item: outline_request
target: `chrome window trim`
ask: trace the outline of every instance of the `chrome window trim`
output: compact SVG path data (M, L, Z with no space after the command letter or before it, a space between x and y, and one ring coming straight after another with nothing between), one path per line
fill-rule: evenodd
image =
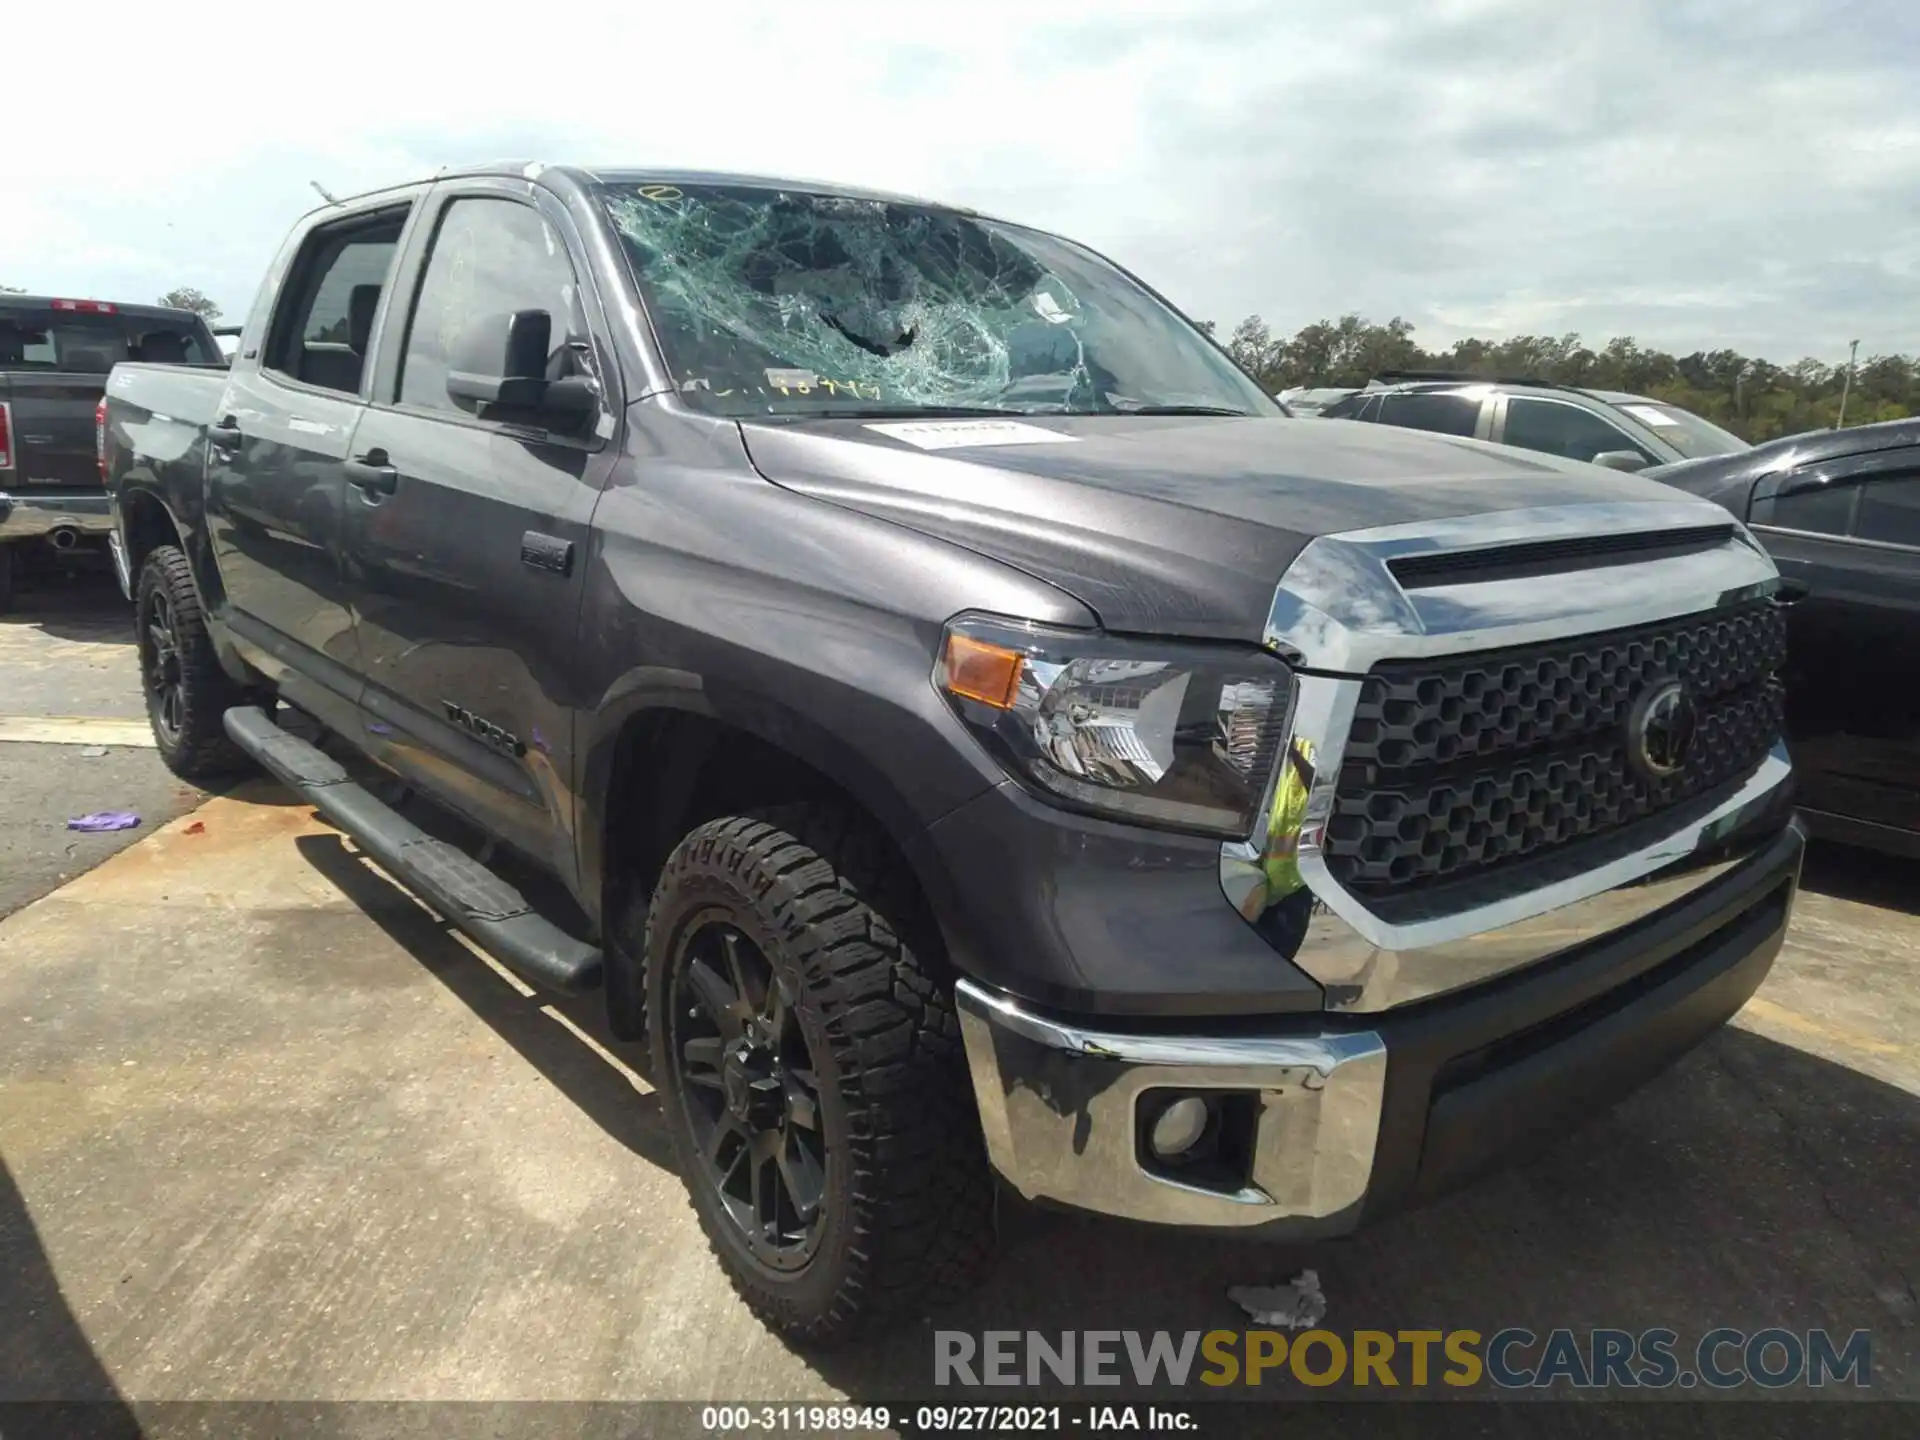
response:
M1228 901L1251 923L1293 891L1275 894L1275 860L1292 859L1292 876L1281 884L1311 891L1313 912L1292 961L1327 990L1327 1008L1372 1012L1460 988L1536 962L1570 944L1539 918L1557 912L1590 935L1604 929L1594 900L1685 864L1772 802L1791 769L1784 744L1777 744L1736 793L1706 816L1612 862L1522 894L1420 922L1387 924L1337 881L1327 865L1323 845L1348 735L1365 676L1380 661L1464 654L1567 639L1678 618L1775 592L1780 574L1756 538L1736 520L1727 543L1703 554L1611 564L1545 576L1403 589L1387 566L1399 556L1482 551L1519 543L1729 524L1730 513L1713 503L1688 499L1535 508L1439 522L1420 522L1315 539L1288 569L1277 590L1264 639L1298 669L1288 751L1269 782L1261 828L1248 840L1222 844L1219 876ZM1297 823L1283 821L1278 796L1295 754L1311 762L1314 776ZM1647 912L1644 894L1611 905L1613 928ZM1707 876L1666 896L1668 904L1713 877Z
M1754 522L1750 527L1756 534L1774 534L1799 539L1825 540L1851 546L1858 546L1900 555L1920 556L1920 547L1852 535L1809 531Z

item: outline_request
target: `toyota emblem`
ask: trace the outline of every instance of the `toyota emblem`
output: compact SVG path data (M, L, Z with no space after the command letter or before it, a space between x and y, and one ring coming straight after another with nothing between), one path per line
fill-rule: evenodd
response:
M1698 729L1697 709L1690 695L1679 682L1667 682L1651 689L1636 701L1628 720L1627 750L1630 761L1643 775L1656 780L1668 778L1684 768Z

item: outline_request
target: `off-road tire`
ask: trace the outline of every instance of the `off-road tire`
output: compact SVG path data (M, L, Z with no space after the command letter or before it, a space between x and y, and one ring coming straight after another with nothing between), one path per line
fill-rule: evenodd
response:
M14 593L14 561L11 545L0 541L0 614L5 614L11 609Z
M670 855L647 910L644 951L648 1051L681 1171L710 1246L740 1297L766 1324L799 1344L822 1347L844 1342L892 1315L920 1313L962 1294L980 1274L993 1251L994 1192L952 996L915 951L909 937L925 934L910 876L892 846L859 817L834 805L799 805L756 816L715 819L691 832ZM782 1274L754 1260L698 1161L677 1071L669 1057L668 976L692 930L716 912L753 939L788 990L815 1069L829 1150L825 1231L805 1269Z
M188 560L178 547L163 544L150 552L143 563L136 588L135 624L143 689L159 755L171 771L184 780L203 781L245 770L251 762L225 734L222 720L226 709L256 700L230 677L218 661ZM178 665L179 725L169 728L158 716L158 701L148 681L155 648L149 628L160 599L165 599Z

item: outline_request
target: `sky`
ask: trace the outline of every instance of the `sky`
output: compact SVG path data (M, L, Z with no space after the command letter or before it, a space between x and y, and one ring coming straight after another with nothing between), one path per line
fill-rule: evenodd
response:
M11 7L7 18L9 153L0 181L0 282L42 293L135 301L193 285L239 321L289 224L317 203L310 181L341 195L482 159L704 167L846 181L942 199L1072 236L1135 270L1193 317L1231 326L1256 312L1278 333L1348 312L1410 320L1421 343L1575 331L1595 345L1618 333L1677 352L1727 347L1776 361L1920 351L1920 3L1908 0L1198 0L1143 5L1056 0L861 3L551 4L180 0L172 6L96 1Z

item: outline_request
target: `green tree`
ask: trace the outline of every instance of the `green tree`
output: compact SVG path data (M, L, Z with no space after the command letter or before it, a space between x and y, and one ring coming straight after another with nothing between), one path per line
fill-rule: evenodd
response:
M178 287L162 295L157 303L164 306L193 312L210 322L218 318L221 313L220 306L195 287Z
M1276 336L1261 316L1249 316L1235 327L1228 345L1234 356L1272 392L1292 386L1360 385L1385 371L1434 369L1487 377L1525 377L1647 395L1695 412L1754 442L1835 424L1845 368L1809 358L1786 364L1748 357L1726 348L1677 356L1642 346L1630 336L1615 337L1596 349L1576 335L1460 339L1442 350L1428 351L1415 341L1412 324L1397 316L1381 324L1351 314L1306 325L1291 335ZM1920 356L1882 355L1863 359L1856 369L1847 410L1849 425L1920 415Z

